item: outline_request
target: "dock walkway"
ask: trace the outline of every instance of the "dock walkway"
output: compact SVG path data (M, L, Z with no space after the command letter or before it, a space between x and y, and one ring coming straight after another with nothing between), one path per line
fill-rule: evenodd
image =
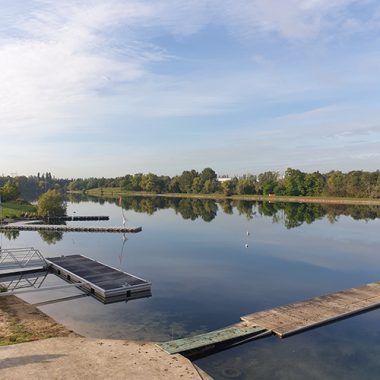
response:
M98 232L121 233L136 233L142 231L142 227L107 227L85 226L78 226L56 225L34 224L27 224L16 223L4 225L0 227L0 231L8 230L17 231L43 231L66 232Z
M200 355L205 356L221 349L251 340L274 334L282 338L297 333L374 309L380 307L380 282L375 282L356 288L352 288L338 292L275 308L250 314L242 317L240 322L227 328L191 337L160 343L160 347L169 353L181 353L188 357Z
M277 336L284 337L308 329L321 325L372 309L376 308L380 306L380 282L368 284L358 288L353 288L299 302L276 308L251 314L241 317L241 320L249 326L260 326L274 332Z

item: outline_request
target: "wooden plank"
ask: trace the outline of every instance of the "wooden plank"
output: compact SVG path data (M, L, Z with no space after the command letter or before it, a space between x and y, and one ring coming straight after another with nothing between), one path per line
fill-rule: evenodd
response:
M353 288L303 301L248 315L241 317L241 320L245 322L249 326L254 326L259 325L269 330L282 337L288 335L323 324L347 317L373 308L380 307L380 283L376 282L357 288Z
M263 333L268 332L268 330L259 326L246 327L241 325L236 325L219 330L186 338L171 341L158 344L162 349L171 354L179 353L197 349L204 347L245 337L252 336Z

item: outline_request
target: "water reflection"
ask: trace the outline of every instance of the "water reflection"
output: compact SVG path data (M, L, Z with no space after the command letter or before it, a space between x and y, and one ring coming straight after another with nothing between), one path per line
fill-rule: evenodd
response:
M310 224L317 220L327 217L330 223L334 223L338 220L340 216L349 216L356 220L372 220L380 218L380 206L346 205L319 204L309 203L277 203L261 202L241 200L237 201L227 200L218 201L207 199L177 198L153 197L125 197L120 200L112 199L107 199L106 202L120 205L123 209L151 215L160 210L167 209L172 209L185 220L195 220L199 218L206 222L210 222L215 219L219 210L226 214L230 215L234 213L234 209L241 215L250 220L258 213L259 215L272 217L272 223L278 223L282 222L287 229L298 227L305 223ZM92 201L104 204L105 200L102 198L90 197Z
M33 232L21 232L17 240L7 242L7 246L37 246L48 257L79 253L124 271L136 274L152 282L153 297L136 300L132 302L103 305L90 296L61 303L43 304L42 310L78 333L89 337L163 341L219 329L237 322L244 315L379 280L380 267L379 244L379 207L242 202L134 197L123 199L121 205L126 211L129 225L142 225L142 234L130 234L125 242L121 234L65 233L62 240L53 245L42 242L39 235ZM198 363L215 378L268 379L358 378L363 379L377 378L380 368L378 357L380 350L380 309L338 323L283 340L272 338L254 342L220 353ZM69 212L79 215L110 215L109 225L122 224L122 215L118 199L97 203L94 197L91 202L68 204ZM73 295L72 288L51 292L31 293L24 297L29 302L34 303ZM56 286L61 279L50 275L44 286ZM353 219L368 220L367 224Z
M30 288L40 288L48 275L48 271L38 271L40 272L18 274L0 275L0 292L9 291L13 291L21 289Z
M38 231L38 233L42 239L44 241L49 245L53 245L62 240L63 236L63 232L59 231L46 231L40 230L42 231Z
M19 237L20 233L20 231L14 230L3 230L1 233L9 240L15 240Z

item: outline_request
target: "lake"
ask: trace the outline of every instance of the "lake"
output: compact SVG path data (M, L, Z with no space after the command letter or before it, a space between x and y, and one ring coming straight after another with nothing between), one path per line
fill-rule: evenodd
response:
M152 282L152 297L125 302L105 305L90 297L49 304L39 307L48 315L79 333L90 337L163 341L218 329L237 322L241 316L265 309L380 280L380 207L306 204L255 203L246 201L218 203L208 200L151 198L130 197L122 199L121 208L118 200L81 199L71 198L68 204L68 215L110 215L110 221L94 222L69 222L70 225L121 225L124 216L129 226L143 226L142 233L132 234L88 233L41 234L36 232L4 233L2 239L3 248L32 246L38 249L47 257L72 254L82 254L145 279ZM375 310L364 314L284 339L271 337L245 344L196 361L198 365L216 379L359 379L378 379L380 371L380 310ZM26 301L36 303L81 293L76 289L66 289L23 295ZM53 275L48 275L42 286L58 285L64 282Z

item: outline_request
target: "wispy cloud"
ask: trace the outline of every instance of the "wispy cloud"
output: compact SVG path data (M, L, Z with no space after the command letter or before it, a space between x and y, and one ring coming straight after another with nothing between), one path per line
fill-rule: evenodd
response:
M347 120L339 116L346 112L348 102L340 94L354 92L360 85L370 86L376 82L379 55L368 49L354 55L347 53L347 59L337 56L329 46L340 38L376 30L379 26L379 6L375 0L196 0L192 1L178 0L67 0L59 2L51 0L14 0L3 7L0 18L0 129L3 142L18 136L19 147L13 147L14 161L23 162L22 153L31 141L40 148L39 162L48 162L49 148L43 147L44 138L61 137L71 133L71 147L78 130L96 135L100 143L103 137L123 133L124 143L133 144L127 128L142 129L146 135L163 125L180 129L199 128L199 119L205 117L216 133L219 124L228 127L224 117L233 114L236 118L221 139L229 140L235 131L248 130L247 136L262 136L265 129L283 131L284 139L306 126L305 135L312 136L317 133L317 125L338 134L348 130L356 133L367 128L377 128L377 118L373 113L358 127L347 127ZM222 57L213 56L213 44L218 32L228 45ZM196 41L201 53L195 65L184 51ZM263 123L255 122L256 112L260 107L272 110ZM110 151L93 158L110 166L114 152ZM280 112L275 106L292 103L310 102L310 106L291 107ZM197 152L197 142L187 152ZM8 151L2 146L0 160ZM155 160L144 153L148 163ZM115 137L111 144L120 144L119 139ZM232 47L236 49L234 55L227 50ZM235 145L230 146L242 157ZM324 99L335 96L343 99ZM130 150L139 153L130 144ZM246 160L237 158L237 164Z

